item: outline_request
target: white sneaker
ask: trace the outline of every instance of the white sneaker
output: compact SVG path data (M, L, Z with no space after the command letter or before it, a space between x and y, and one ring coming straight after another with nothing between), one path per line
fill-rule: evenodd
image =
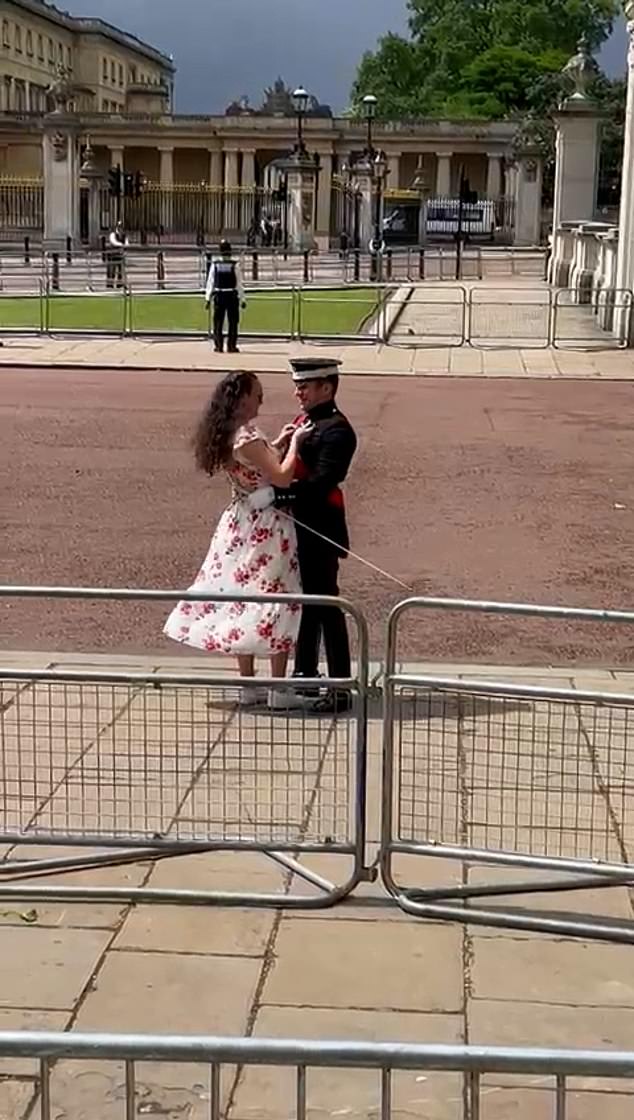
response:
M244 686L240 688L239 697L239 703L243 706L256 706L267 702L267 694L265 689L254 686Z
M282 710L286 711L293 707L296 707L297 695L292 690L286 689L271 689L268 696L268 708L275 710Z

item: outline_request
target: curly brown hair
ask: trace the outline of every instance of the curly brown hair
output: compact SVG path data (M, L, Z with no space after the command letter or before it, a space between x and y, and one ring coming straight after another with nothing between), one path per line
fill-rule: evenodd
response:
M211 476L231 461L233 438L238 424L237 409L241 400L251 392L258 379L254 373L246 371L232 371L218 383L208 404L200 419L193 440L195 460L198 468Z

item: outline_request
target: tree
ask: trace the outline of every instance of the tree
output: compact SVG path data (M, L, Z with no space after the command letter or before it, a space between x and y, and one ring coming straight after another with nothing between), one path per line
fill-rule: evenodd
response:
M460 114L488 118L530 110L532 94L549 75L555 77L583 34L592 50L597 48L608 35L619 8L619 0L408 0L410 15L410 38L390 34L379 41L377 51L366 54L361 62L353 90L353 104L358 106L365 92L377 95L380 113L386 118Z

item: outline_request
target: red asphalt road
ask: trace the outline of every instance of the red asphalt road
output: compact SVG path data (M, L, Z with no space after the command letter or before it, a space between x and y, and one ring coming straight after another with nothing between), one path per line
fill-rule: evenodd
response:
M632 403L634 384L591 381L346 377L339 402L359 431L360 446L346 489L354 549L424 594L601 607L634 608ZM2 482L0 581L10 583L184 588L195 574L229 489L222 478L210 481L195 472L187 440L215 377L177 372L66 372L54 369L0 371L0 406ZM415 658L553 664L574 661L609 664L634 662L634 628L433 613L415 616L403 627L402 654ZM2 647L20 649L175 653L160 632L165 606L4 601L1 606ZM380 656L388 610L405 592L352 559L343 564L342 591L364 610L370 623L373 655ZM290 384L281 376L264 378L263 426L273 431L295 411Z

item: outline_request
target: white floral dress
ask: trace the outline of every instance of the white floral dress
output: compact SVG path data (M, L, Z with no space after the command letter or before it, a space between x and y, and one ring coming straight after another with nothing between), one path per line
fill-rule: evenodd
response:
M253 509L247 500L255 491L270 484L270 480L246 461L240 452L247 443L267 439L252 423L238 429L234 442L232 466L226 470L232 485L232 501L222 515L212 539L209 550L191 590L234 595L287 593L301 593L295 528L291 519L271 505L263 509ZM170 613L163 632L174 640L205 651L265 657L294 650L300 618L300 605L196 602L181 602Z

